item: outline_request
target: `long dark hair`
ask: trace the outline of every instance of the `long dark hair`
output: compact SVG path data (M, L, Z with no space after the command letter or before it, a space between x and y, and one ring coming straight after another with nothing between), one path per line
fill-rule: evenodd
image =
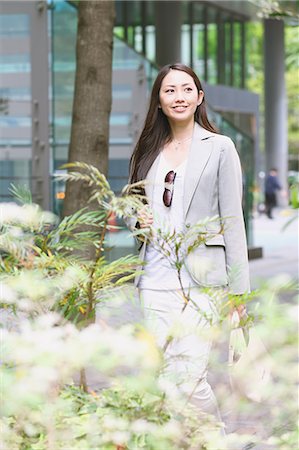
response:
M130 164L130 182L133 183L145 179L148 172L151 166L158 155L162 147L171 140L171 129L167 118L159 106L159 95L162 82L165 76L172 70L177 70L185 72L192 77L199 93L202 88L200 81L194 71L189 67L179 63L167 65L161 68L154 83L151 95L149 109L145 121L144 127L131 157ZM217 131L209 121L207 115L204 97L202 102L197 108L194 115L195 122L199 124L204 128L209 131L217 133Z

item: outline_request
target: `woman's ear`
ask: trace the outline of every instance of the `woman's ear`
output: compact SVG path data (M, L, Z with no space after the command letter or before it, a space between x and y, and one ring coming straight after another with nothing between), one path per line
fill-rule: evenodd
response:
M199 106L202 102L204 97L204 93L201 89L199 92L197 105Z

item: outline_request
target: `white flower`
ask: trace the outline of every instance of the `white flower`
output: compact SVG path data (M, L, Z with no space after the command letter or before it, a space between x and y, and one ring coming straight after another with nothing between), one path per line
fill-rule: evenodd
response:
M116 444L121 445L125 444L129 439L130 437L130 433L125 431L114 431L111 435L111 437L112 441Z
M148 422L144 419L140 419L135 421L134 421L131 428L134 433L137 433L142 434L148 432L150 428L150 423Z
M26 204L22 206L16 204L17 203L10 203L0 203L0 225L5 224L22 224L35 227L42 225L51 224L57 222L57 217L53 213L46 211L42 212L38 205L34 204Z
M7 303L14 303L16 298L15 292L6 284L2 281L0 281L0 302Z

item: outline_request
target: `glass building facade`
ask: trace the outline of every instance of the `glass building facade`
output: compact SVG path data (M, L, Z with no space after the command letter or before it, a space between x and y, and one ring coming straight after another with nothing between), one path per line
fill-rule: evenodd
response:
M182 50L182 62L194 68L200 78L211 84L222 84L241 88L245 88L246 78L246 56L245 52L246 24L248 17L240 12L229 11L211 2L203 1L183 1L182 6L182 27L181 32ZM137 51L142 54L149 60L155 63L156 59L155 44L155 1L116 1L116 22L115 33Z
M37 131L42 125L34 114L35 108L39 108L39 101L32 89L33 77L31 71L36 70L37 53L31 50L40 43L32 40L34 20L38 20L40 2L1 2L0 7L0 35L2 44L0 48L0 189L1 201L12 200L9 188L11 183L28 185L31 189L37 179L36 191L44 183L49 182L49 207L59 214L63 203L64 186L53 181L61 166L67 159L70 135L74 86L77 11L72 2L52 0L45 11L48 41L48 48L39 49L48 53L48 74L43 90L47 98L48 121L47 125L49 146L43 157L49 160L47 182L37 170L35 164L43 150ZM146 97L157 70L155 48L155 1L116 1L116 14L113 63L112 113L110 119L110 146L109 179L114 190L118 191L127 183L129 158L141 124L147 101ZM223 85L239 88L246 87L246 54L245 47L246 17L225 10L208 2L183 1L181 36L182 62L193 66L199 77L210 85ZM235 119L241 115L236 112L232 115L221 113L210 107L212 118L222 132L232 137L240 153L244 172L244 184L245 188L244 207L249 239L251 235L250 224L251 197L254 167L254 136L246 126L238 126L242 121ZM33 11L25 8L28 3Z
M32 123L31 118L31 79L30 75L31 69L30 40L30 21L29 14L0 14L0 37L2 42L0 56L0 74L1 78L0 91L0 152L1 157L0 170L0 201L7 201L10 197L9 190L10 182L30 184L31 174L32 145L31 132Z

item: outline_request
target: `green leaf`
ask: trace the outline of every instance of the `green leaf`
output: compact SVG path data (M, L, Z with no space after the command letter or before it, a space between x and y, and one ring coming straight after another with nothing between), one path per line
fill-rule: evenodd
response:
M9 192L22 204L32 204L32 197L31 193L29 189L26 185L20 186L22 185L16 185L12 183L11 184L11 188L9 188Z

